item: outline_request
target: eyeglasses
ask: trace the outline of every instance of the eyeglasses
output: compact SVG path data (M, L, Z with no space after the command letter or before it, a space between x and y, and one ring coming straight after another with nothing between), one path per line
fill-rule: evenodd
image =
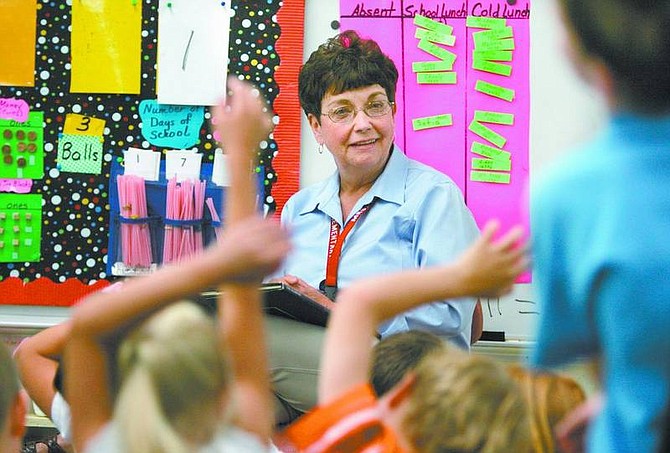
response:
M334 108L326 113L322 113L323 116L328 116L331 121L335 123L348 123L352 122L358 112L363 111L368 117L373 118L384 116L390 112L394 102L383 100L374 100L369 102L359 110L353 106L345 105Z

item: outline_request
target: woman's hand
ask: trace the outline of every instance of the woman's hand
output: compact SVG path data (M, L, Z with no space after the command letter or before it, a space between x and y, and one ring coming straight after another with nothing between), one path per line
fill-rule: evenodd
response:
M481 236L471 247L462 254L457 263L457 268L465 285L470 294L488 297L497 297L510 292L515 279L528 267L528 261L526 254L526 244L520 243L523 233L522 227L514 227L501 238L494 241L493 237L499 228L499 224L496 220L487 223Z
M310 298L326 308L331 309L336 305L319 290L308 284L304 280L292 275L286 275L277 279L273 279L273 282L282 282L304 295Z

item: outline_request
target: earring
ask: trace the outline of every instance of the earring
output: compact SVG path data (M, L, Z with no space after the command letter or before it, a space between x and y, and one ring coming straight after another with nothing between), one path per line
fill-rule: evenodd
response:
M320 142L318 150L319 154L323 154L324 151L323 150L324 145L325 144L321 143Z

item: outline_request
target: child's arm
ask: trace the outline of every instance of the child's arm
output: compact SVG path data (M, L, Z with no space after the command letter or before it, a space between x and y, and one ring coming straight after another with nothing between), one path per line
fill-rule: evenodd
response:
M128 280L118 292L94 294L76 308L72 320L72 331L65 353L65 380L67 396L71 406L73 439L75 446L82 451L87 443L111 418L113 403L109 388L107 343L115 340L159 309L168 304L182 299L227 280L257 279L277 266L288 248L285 236L276 225L257 219L249 219L238 226L227 229L219 243L209 248L200 256L177 266L168 266L149 276ZM254 239L264 236L276 246L269 249Z
M452 264L408 271L364 280L342 291L338 296L337 305L331 314L325 340L322 371L319 384L319 404L326 404L358 384L366 382L371 358L371 340L379 323L397 314L430 301L467 296L502 294L510 290L515 278L524 270L527 264L523 247L516 245L521 236L521 229L515 228L498 241L493 241L494 234L499 226L491 221L485 228L481 237Z
M54 379L58 366L58 362L64 350L70 331L70 322L66 321L60 324L48 328L22 341L15 351L14 356L19 372L23 386L31 398L47 416L51 418L51 406L56 393L54 385Z
M269 441L273 428L273 410L260 295L258 289L261 280L245 285L224 284L221 288L221 296L219 308L220 323L233 368L233 398L237 401L236 424L245 430L256 434L264 441ZM221 141L228 158L231 183L226 195L225 218L227 225L235 225L241 220L255 215L256 185L252 176L252 167L259 142L266 137L271 128L271 119L269 114L263 112L262 96L252 93L252 88L231 77L228 84L231 95L227 101L227 106L218 110L216 118ZM276 245L266 238L254 237L271 249Z

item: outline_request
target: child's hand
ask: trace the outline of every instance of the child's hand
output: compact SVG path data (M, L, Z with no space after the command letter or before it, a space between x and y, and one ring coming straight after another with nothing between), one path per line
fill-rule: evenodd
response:
M496 297L510 292L515 279L528 267L528 261L526 254L526 245L520 243L523 233L522 227L514 227L501 238L494 241L493 237L499 228L499 222L490 220L486 225L480 238L467 250L463 254L457 263L469 293L486 297Z
M214 109L212 122L216 129L215 138L220 141L224 151L239 152L248 152L255 151L260 141L266 138L272 129L272 119L264 99L260 92L251 85L234 77L229 77L227 83L229 93L225 102Z
M220 261L232 266L232 275L228 275L229 280L241 283L247 283L261 280L265 276L277 268L290 249L290 243L287 235L276 221L252 216L226 228L220 240L215 253L221 257Z

